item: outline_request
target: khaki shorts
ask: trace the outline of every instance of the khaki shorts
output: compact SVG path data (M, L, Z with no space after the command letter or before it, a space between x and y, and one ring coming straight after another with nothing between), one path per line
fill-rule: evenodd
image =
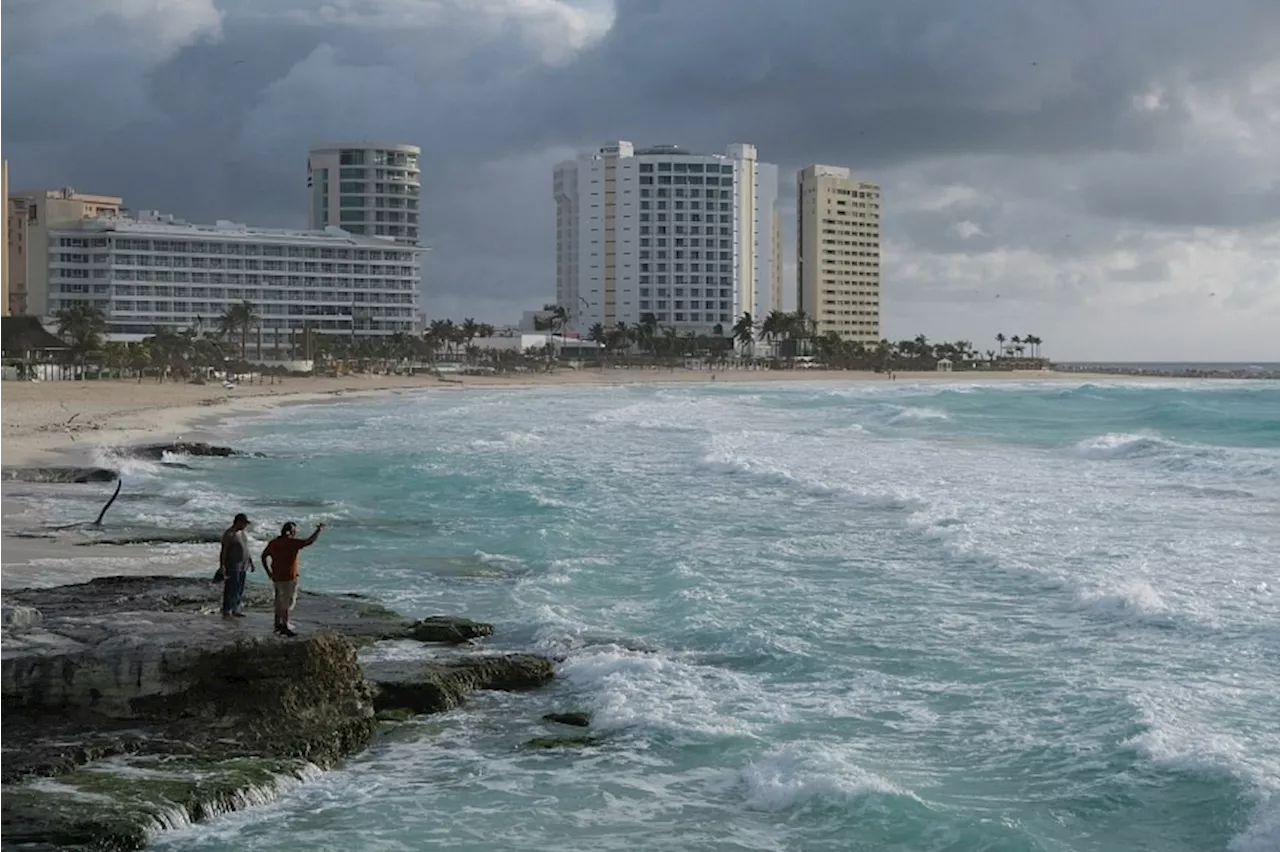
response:
M276 581L273 583L275 594L275 607L283 609L292 609L296 606L299 580L295 579L284 581Z

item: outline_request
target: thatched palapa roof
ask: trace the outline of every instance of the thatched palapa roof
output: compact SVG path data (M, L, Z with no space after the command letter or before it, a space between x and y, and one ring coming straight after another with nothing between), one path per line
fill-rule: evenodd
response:
M38 317L26 315L0 317L0 349L6 355L16 356L27 352L38 351L63 350L68 348L66 343L43 327Z

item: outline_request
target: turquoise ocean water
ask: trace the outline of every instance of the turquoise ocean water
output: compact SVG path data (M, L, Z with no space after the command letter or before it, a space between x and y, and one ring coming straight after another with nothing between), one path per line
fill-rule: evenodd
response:
M458 613L495 622L494 648L538 650L563 657L556 686L539 694L479 696L463 709L400 729L343 768L289 791L271 805L165 835L159 846L171 852L381 850L1099 850L1275 852L1280 844L1280 386L1264 382L911 384L796 383L446 392L285 410L234 425L229 440L266 458L197 462L190 472L132 465L128 485L151 496L126 502L120 517L202 527L244 508L265 532L286 520L330 523L328 534L304 556L303 583L311 589L367 591L409 614ZM546 753L520 747L528 739L553 733L541 713L577 709L592 711L599 746Z

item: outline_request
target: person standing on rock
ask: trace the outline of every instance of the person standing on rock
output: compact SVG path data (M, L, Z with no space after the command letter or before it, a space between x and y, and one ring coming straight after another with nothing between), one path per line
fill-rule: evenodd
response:
M219 571L223 580L223 597L221 613L224 618L243 617L242 604L245 587L247 570L257 570L251 557L247 533L250 522L245 513L239 513L235 517L231 526L223 533L219 561Z
M273 580L275 596L275 632L280 635L292 637L297 635L289 621L292 609L296 606L299 577L299 552L314 543L326 525L320 523L307 539L297 539L297 523L290 522L283 525L280 536L268 543L260 555L264 569Z

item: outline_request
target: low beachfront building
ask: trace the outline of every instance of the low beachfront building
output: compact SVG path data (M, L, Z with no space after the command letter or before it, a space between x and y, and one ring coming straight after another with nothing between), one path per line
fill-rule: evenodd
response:
M214 225L194 224L146 210L133 217L117 216L88 219L50 230L48 245L49 314L79 303L102 309L113 339L138 339L155 333L156 329L214 331L231 308L248 303L255 318L247 332L250 358L285 357L303 331L365 339L412 333L419 308L421 248L384 238L354 235L335 227L313 230L265 229L220 220Z

